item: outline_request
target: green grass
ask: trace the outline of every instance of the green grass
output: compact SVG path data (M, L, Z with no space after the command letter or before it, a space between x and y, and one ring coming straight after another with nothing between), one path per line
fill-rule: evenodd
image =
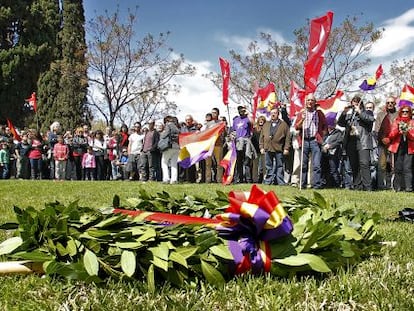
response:
M386 241L397 241L396 247L385 247L382 256L368 259L357 266L323 277L311 277L283 279L268 277L258 277L246 276L236 278L227 283L224 289L216 289L204 283L200 286L189 286L179 289L166 285L159 288L155 294L148 293L145 283L138 280L129 282L112 280L100 285L88 284L32 275L24 276L2 276L0 283L0 310L177 310L414 310L414 224L388 221L384 220L377 229ZM185 194L193 194L207 198L215 197L216 190L227 192L234 189L249 190L250 185L241 185L225 187L218 185L194 185L190 184L164 185L158 183L118 182L85 182L19 181L0 181L0 223L14 220L13 204L23 208L29 206L40 208L47 202L59 201L66 204L78 199L80 205L96 207L108 206L112 201L113 194L118 194L122 200L131 197L136 197L140 186L150 192L164 190L175 196ZM354 192L343 190L321 190L320 192L327 200L336 202L339 206L356 207L372 212L376 211L382 214L385 219L392 217L404 207L414 207L414 194L388 192ZM312 191L308 190L300 191L296 188L263 186L267 190L274 190L282 201L290 200L297 195L312 196ZM0 242L10 234L0 231Z

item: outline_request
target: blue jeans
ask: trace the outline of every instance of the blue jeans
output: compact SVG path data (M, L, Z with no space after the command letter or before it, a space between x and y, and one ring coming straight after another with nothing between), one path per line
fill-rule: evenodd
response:
M269 184L285 185L284 177L283 160L283 153L279 152L273 152L267 151L265 154L266 175L263 182L265 184L271 185Z
M307 180L308 167L311 154L312 156L312 170L313 176L311 184L313 188L317 189L322 187L321 180L321 156L322 158L321 148L316 139L311 140L303 140L302 149L303 147L302 170L302 188L306 188L308 179Z

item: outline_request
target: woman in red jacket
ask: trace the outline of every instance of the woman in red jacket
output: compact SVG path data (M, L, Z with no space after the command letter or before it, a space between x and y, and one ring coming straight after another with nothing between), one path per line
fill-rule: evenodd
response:
M392 122L391 131L387 138L383 138L390 141L388 149L394 155L394 189L397 191L413 191L412 180L412 163L414 151L414 120L412 120L412 108L407 105L402 105L399 109L397 118Z

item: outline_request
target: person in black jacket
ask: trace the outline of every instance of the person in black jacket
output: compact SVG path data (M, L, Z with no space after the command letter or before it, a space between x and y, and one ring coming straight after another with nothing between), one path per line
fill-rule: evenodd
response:
M350 105L347 106L341 114L338 120L338 125L346 128L345 129L343 147L349 159L352 171L353 179L353 190L363 190L368 191L372 190L372 184L370 168L370 164L371 152L373 148L373 143L372 134L373 124L375 120L373 112L365 109L362 100L359 96L354 96Z
M337 114L334 112L330 112L326 114L326 118L328 130L327 134L324 136L322 146L322 173L326 188L327 187L331 187L336 188L340 186L341 182L341 178L339 172L339 168L342 151L342 147L343 135L342 131L336 128L336 118Z

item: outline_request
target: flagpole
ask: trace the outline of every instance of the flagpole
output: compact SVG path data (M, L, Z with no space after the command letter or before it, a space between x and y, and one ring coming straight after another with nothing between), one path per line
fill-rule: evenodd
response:
M229 104L227 104L226 107L227 107L228 119L228 127L231 128L232 124L230 122L231 119L230 118Z
M299 186L299 190L302 190L302 185L303 175L302 171L303 167L303 157L304 135L305 128L304 124L306 119L307 113L306 107L305 106L304 115L303 117L302 115L302 127L301 144L300 163L300 171Z

